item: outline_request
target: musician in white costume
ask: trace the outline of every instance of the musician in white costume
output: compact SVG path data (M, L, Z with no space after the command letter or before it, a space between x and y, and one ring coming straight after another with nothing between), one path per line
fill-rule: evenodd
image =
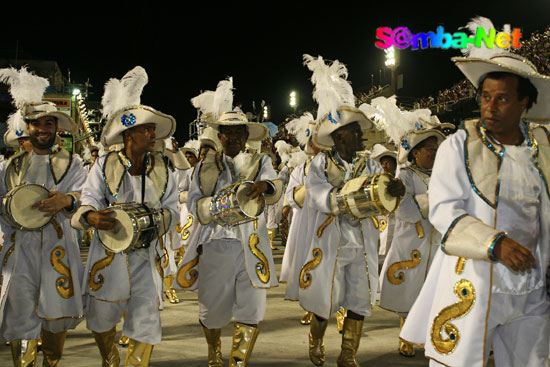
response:
M308 222L309 218L309 207L305 205L306 193L305 180L307 176L312 159L321 149L314 145L312 137L315 125L314 116L310 113L306 113L299 118L292 120L286 124L288 131L295 136L298 142L304 145L304 151L307 155L307 161L293 169L285 193L286 201L292 210L292 219L289 230L289 234L282 261L280 277L279 281L287 283L285 295L285 299L290 300L299 300L299 281L301 269L309 253L308 240L310 226ZM306 311L301 320L301 324L306 325L310 324L313 313Z
M193 253L191 248L185 256L194 257L192 261L183 260L188 266L190 277L198 277L199 317L208 345L208 366L223 366L220 337L221 330L231 319L235 320L233 339L229 361L229 366L247 366L259 331L258 324L265 315L266 289L278 285L263 213L254 220L232 227L222 226L213 219L210 207L214 196L227 186L242 181L254 181L247 194L251 201L264 197L267 204L277 201L281 195L282 185L278 180L268 155L243 153L247 140L261 140L267 136L268 131L266 125L248 122L245 116L238 112L231 112L232 93L229 87L227 105L217 111L226 111L209 124L218 130L224 153L208 155L197 166L189 192L187 205L190 212L196 216L201 224L197 249Z
M380 276L380 307L398 313L402 325L423 284L441 239L440 233L434 229L428 219L428 185L438 146L445 137L439 130L421 128L413 130L401 137L401 142L398 153L398 163L402 165L408 160L413 163L405 167L401 168L397 177L403 182L406 188L406 193L395 213L395 227L391 246L383 264ZM406 356L414 356L415 352L412 344L399 340L399 354Z
M11 126L14 132L23 133L26 127L33 148L32 152L24 151L12 157L0 170L0 195L4 196L12 189L24 183L42 185L49 190L48 198L36 203L29 203L36 211L36 221L46 215L52 216L51 221L44 227L38 230L17 229L4 221L2 227L6 232L6 242L0 256L2 260L0 305L1 323L0 327L1 339L10 341L14 366L36 366L37 340L42 337L43 366L57 366L61 358L67 330L76 326L83 319L84 311L80 288L83 270L76 233L70 226L70 218L78 206L81 189L87 175L80 159L55 144L57 130L74 132L74 123L68 115L58 111L52 103L42 102L43 93L49 84L47 80L33 75L22 68L19 72L13 68L0 70L0 79L10 84L15 104L18 110L12 118L20 123ZM23 202L5 209L15 214L15 210L26 210Z
M165 246L169 257L163 259L164 277L164 293L169 302L174 304L179 303L179 299L173 286L174 278L177 269L176 256L176 252L179 253L183 245L181 238L181 233L182 229L179 220L177 225L171 228L166 238ZM179 189L180 180L184 172L187 172L191 167L185 156L184 151L180 149L176 140L173 136L162 141L157 139L157 142L161 144L163 154L167 160L168 165L173 174ZM186 205L178 205L178 212L181 213L181 207Z
M378 224L378 228L380 232L379 249L379 266L381 267L390 248L393 237L395 222L395 213L391 213L386 215L377 216ZM370 158L379 163L385 173L387 173L395 177L397 170L397 151L391 151L381 144L375 144L373 147Z
M429 187L430 222L445 235L422 290L409 314L400 336L411 342L425 344L425 354L432 366L485 366L492 347L496 366L547 366L550 332L549 317L550 307L546 287L546 279L549 263L549 205L548 186L550 151L547 128L526 121L550 122L550 77L539 74L534 66L524 58L507 52L495 52L493 56L452 58L454 62L479 91L481 119L465 121L463 129L450 136L439 148Z
M122 333L130 338L125 366L148 366L153 347L161 341L160 311L163 306L162 297L164 269L163 264L168 255L162 235L168 231L178 216L177 207L177 184L161 153L154 151L155 141L165 139L172 135L175 129L175 119L140 103L141 92L148 79L145 70L138 66L127 73L121 80L111 79L106 83L102 104L107 123L102 134L103 146L124 143L124 150L112 152L98 159L91 171L83 189L82 205L71 221L74 228L87 228L91 226L96 229L86 265L85 292L87 296L87 328L92 331L101 355L103 366L118 366L119 354L115 344L116 326L126 312ZM123 230L120 223L106 207L115 203L145 203L162 211L161 221L153 223L156 228L154 237L138 248L132 245L123 252L113 252L102 246L98 237L99 230L109 233Z
M347 310L343 328L341 352L337 361L337 366L359 366L355 357L360 341L364 317L371 314L378 281L377 248L379 233L371 219L354 220L349 217L346 210L337 200L339 190L348 180L364 175L373 174L381 171L380 166L365 155L356 153L364 150L362 140L363 132L374 126L363 112L354 106L354 97L350 85L346 94L336 94L348 83L346 67L335 60L329 67L320 56L316 59L304 54L305 63L314 73L312 80L317 83L313 95L319 104L317 128L313 136L315 144L330 150L319 154L312 160L306 180L306 190L315 195L306 195L306 204L309 208L309 223L314 234L310 236L309 255L300 275L300 303L303 308L315 314L311 322L309 338L309 359L317 366L323 365L325 361L323 338L330 315L342 306ZM390 190L394 196L401 192L402 184L394 180ZM338 84L340 88L335 88L332 84Z

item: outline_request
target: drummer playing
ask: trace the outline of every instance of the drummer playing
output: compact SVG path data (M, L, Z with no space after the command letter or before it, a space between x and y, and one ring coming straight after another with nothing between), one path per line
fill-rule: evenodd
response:
M243 113L228 111L209 124L219 132L218 136L224 153L216 156L208 155L198 164L190 186L187 204L189 211L198 218L201 224L197 252L199 253L198 268L199 280L198 284L199 318L208 346L208 366L223 366L220 337L221 329L234 318L235 322L232 346L228 366L246 366L250 357L257 336L259 332L258 325L264 318L266 303L266 289L278 285L277 277L269 242L264 215L260 215L254 220L232 227L222 226L213 221L210 206L217 192L239 181L254 181L247 194L251 201L264 196L266 204L275 203L282 193L282 186L273 168L270 157L264 154L243 152L247 140L261 140L267 136L268 131L265 125L249 122Z
M58 110L53 104L41 101L44 92L49 83L45 79L31 74L23 68L19 71L12 69L1 69L2 78L8 74L11 82L11 92L20 117L12 121L10 129L22 137L27 131L33 150L26 149L12 157L0 170L0 195L4 196L14 189L24 192L26 184L40 185L49 190L49 197L34 204L33 214L20 219L26 223L18 223L23 229L2 225L6 240L2 255L0 307L0 340L10 341L14 366L36 366L38 338L42 337L43 366L57 366L61 358L67 330L75 327L83 318L84 312L80 288L83 269L75 231L70 226L69 219L77 207L81 189L87 175L80 159L55 144L58 129L73 132L75 125L71 118ZM17 217L15 210L24 210L25 202L14 202L13 208L4 208L8 215ZM44 216L52 218L41 230L31 230L32 222L42 222ZM24 75L25 83L12 83Z
M125 366L148 366L153 347L161 342L161 331L160 310L163 304L164 259L167 255L162 234L169 230L172 223L171 218L177 218L177 184L161 153L154 151L155 141L169 138L175 130L175 119L140 103L140 96L144 84L138 86L134 83L125 83L125 79L147 80L147 75L142 67L136 67L125 75L120 82L137 88L133 90L112 90L109 81L105 87L105 93L121 93L111 101L126 101L123 105L112 105L109 100L103 100L103 109L107 122L102 133L101 141L104 146L123 143L125 147L120 151L114 151L97 159L83 188L82 205L73 218L71 224L78 229L93 227L97 229L90 247L86 268L87 282L87 328L91 330L101 355L103 366L119 366L119 354L115 344L116 326L126 310L122 333L129 338ZM149 210L162 210L163 216L161 223L154 223L158 231L153 240L140 245L132 242L124 252L109 251L108 244L102 244L97 233L121 226L106 207L115 203L146 203ZM124 228L129 236L140 235L134 228Z

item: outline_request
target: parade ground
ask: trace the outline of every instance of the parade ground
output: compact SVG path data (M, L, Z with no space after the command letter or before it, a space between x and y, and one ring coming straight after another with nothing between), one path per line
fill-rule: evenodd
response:
M313 366L308 357L308 337L309 327L301 325L299 321L304 312L297 302L284 300L285 283L267 292L267 306L265 319L260 325L260 331L249 365L271 367L309 367ZM154 348L150 366L163 367L207 367L207 345L198 321L198 302L196 292L178 292L180 303L171 305L166 299L164 309L161 313L163 330L162 342ZM357 360L361 366L378 367L429 366L429 361L423 356L423 349L417 347L416 356L409 358L401 356L397 351L399 328L399 320L396 314L376 307L371 317L365 319L360 347L357 353ZM100 355L91 333L87 330L84 321L76 329L69 331L65 345L63 358L60 363L60 367L97 367L101 365ZM336 360L340 351L341 337L336 328L336 320L332 318L327 329L325 337L326 359L325 367L336 366ZM228 358L231 346L233 323L222 329L222 351L225 364L228 367ZM0 367L6 367L13 365L9 346L0 346ZM278 275L280 270L284 247L278 245L274 255ZM121 366L123 366L127 348L120 347ZM42 366L42 356L39 352L38 366ZM122 327L121 322L117 327L119 337ZM83 248L82 255L86 259L87 249ZM491 360L488 366L494 366Z

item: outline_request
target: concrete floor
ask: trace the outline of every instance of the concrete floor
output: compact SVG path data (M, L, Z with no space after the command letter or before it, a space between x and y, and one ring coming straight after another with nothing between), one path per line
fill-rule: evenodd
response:
M308 357L308 336L309 328L298 323L303 313L298 303L284 300L285 284L268 291L268 300L265 320L260 324L260 331L249 365L253 366L292 367L309 367L313 366ZM182 366L195 367L207 365L207 347L198 320L198 303L196 294L189 292L178 292L181 302L175 305L165 301L165 308L162 312L163 338L162 343L154 348L150 366L176 367ZM384 367L415 366L428 366L428 360L424 358L422 349L417 349L416 357L408 358L400 356L397 351L399 326L398 317L394 314L376 307L372 316L365 321L361 343L357 355L360 366ZM85 327L84 321L74 330L69 330L60 366L95 367L101 366L99 353L91 334ZM340 351L341 335L337 333L335 320L331 319L325 338L326 360L325 366L336 366L336 359ZM230 349L233 325L229 324L222 330L222 351L226 364ZM0 366L12 366L10 347L0 345ZM280 268L284 247L278 246L274 253L278 273ZM123 362L127 349L119 348ZM39 366L43 357L39 353ZM117 327L120 336L121 323Z

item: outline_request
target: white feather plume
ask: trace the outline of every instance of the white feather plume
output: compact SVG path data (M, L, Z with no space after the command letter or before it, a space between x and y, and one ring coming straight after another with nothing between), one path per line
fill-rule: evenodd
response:
M371 102L369 107L361 105L359 108L366 113L368 117L371 117L377 128L385 132L391 142L399 146L402 137L408 132L416 128L426 128L419 123L421 119L430 121L431 111L428 109L418 109L410 111L402 110L397 106L396 100L396 96L392 96L388 98L384 97L374 98Z
M231 111L233 107L233 81L232 77L228 77L228 78L219 82L215 91L206 91L191 99L191 102L194 107L200 109L202 113L206 115L211 114L214 120L216 120L225 112Z
M12 67L0 69L0 82L10 85L9 91L13 99L13 103L18 109L23 107L26 104L37 103L41 102L45 91L49 84L49 82L46 78L40 77L26 70L26 67L22 67L19 71Z
M461 50L464 56L475 58L479 58L488 59L495 55L503 52L503 49L496 47L491 48L487 48L484 42L481 42L481 47L474 47L473 43L468 43L467 48ZM488 18L482 16L478 16L473 18L464 26L459 28L468 30L471 34L475 36L477 31L478 27L480 27L484 29L487 35L489 34L490 30L495 28L493 22ZM504 24L502 31L511 34L511 28L510 24Z
M141 94L145 85L148 83L148 76L144 68L140 66L136 66L125 74L122 79L110 78L105 85L105 90L102 98L103 116L108 119L112 114L121 109L128 106L139 105L141 101Z
M8 120L7 118L8 129L12 130L13 131L19 131L26 132L26 123L20 109L17 109L17 111L9 115Z
M325 64L324 59L320 56L315 58L307 54L303 54L304 64L312 73L311 80L314 86L313 98L318 104L317 118L322 118L330 113L335 116L338 108L344 105L355 106L355 98L353 94L353 90L349 81L347 81L348 73L346 66L337 60L333 61L330 65Z
M307 129L309 128L310 122L314 122L314 118L312 114L307 112L301 116L292 120L285 124L285 126L289 133L295 136L296 139L300 145L304 146L307 144L308 140L311 135L312 131L308 134Z
M274 146L276 149L277 154L280 156L281 160L282 163L285 164L289 161L290 157L291 149L293 148L292 145L283 140L277 140L279 141L275 142Z
M291 153L289 158L288 163L289 168L293 168L297 167L306 162L308 157L306 153L302 150L300 149L296 151Z

